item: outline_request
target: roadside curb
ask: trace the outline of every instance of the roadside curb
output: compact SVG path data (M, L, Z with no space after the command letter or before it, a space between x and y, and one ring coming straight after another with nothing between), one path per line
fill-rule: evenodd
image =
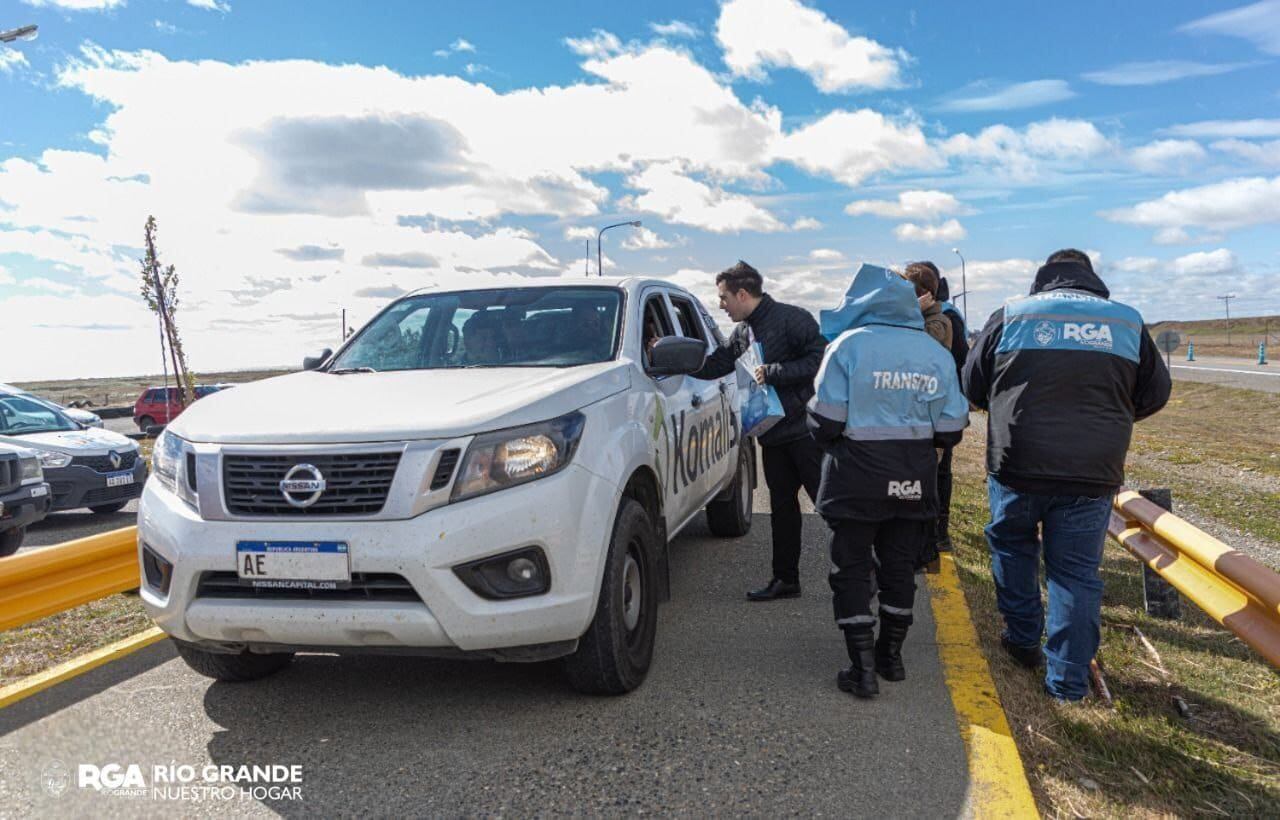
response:
M56 666L0 688L0 710L44 690L158 642L166 637L166 633L155 627L84 654Z
M936 625L936 640L945 678L967 752L969 776L969 814L977 818L1018 818L1039 816L1023 765L987 662L983 654L958 577L953 556L945 552L941 557L939 574L928 575L931 605Z

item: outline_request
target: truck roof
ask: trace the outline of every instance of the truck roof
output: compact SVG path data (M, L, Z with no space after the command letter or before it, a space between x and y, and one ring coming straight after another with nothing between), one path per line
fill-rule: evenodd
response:
M460 286L451 285L447 288L427 287L419 288L411 291L400 298L426 293L439 292L444 293L462 290L494 290L519 287L605 287L618 288L631 292L639 289L644 286L654 285L686 290L681 286L670 281L652 277L634 276L592 276L573 275L529 278L519 282L493 280Z

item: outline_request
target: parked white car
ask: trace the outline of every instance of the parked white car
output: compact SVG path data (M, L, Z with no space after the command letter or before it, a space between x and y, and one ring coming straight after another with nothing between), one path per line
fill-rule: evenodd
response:
M82 409L66 407L51 400L37 396L29 391L8 384L0 383L0 394L10 394L28 397L55 408L71 419L84 427L103 428L104 424L102 419L95 413Z
M657 279L550 279L536 286L414 293L394 301L336 353L308 360L307 371L241 386L194 403L160 436L139 511L141 598L193 669L222 680L248 680L279 670L298 651L385 650L530 662L564 656L571 683L584 692L622 693L640 685L649 667L655 639L657 604L668 593L668 542L705 507L713 533L740 536L750 528L755 451L741 439L735 377L706 381L691 377L720 337L705 308L689 292Z

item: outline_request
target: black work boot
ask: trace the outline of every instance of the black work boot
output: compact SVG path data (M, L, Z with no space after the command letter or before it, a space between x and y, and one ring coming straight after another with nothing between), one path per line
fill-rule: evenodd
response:
M871 626L845 630L846 643L851 662L848 668L839 672L837 676L837 684L840 690L865 698L873 697L879 694L878 682L875 675L874 638Z
M768 601L799 597L801 593L801 589L799 583L790 583L774 578L763 588L749 591L746 596L749 601Z
M936 523L936 536L935 540L937 552L953 552L953 546L951 538L949 534L949 513L943 513L938 516Z
M900 654L912 620L907 617L881 612L880 631L875 644L875 666L877 673L887 681L901 681L905 679L905 668Z

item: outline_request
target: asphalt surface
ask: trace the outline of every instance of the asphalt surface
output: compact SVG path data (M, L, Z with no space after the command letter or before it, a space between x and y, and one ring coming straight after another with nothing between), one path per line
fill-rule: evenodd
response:
M673 545L673 599L660 610L657 648L651 673L642 688L622 698L589 698L570 691L557 664L512 665L385 656L303 656L279 675L253 684L215 684L187 669L165 641L0 711L0 806L12 816L149 816L228 813L247 816L558 814L714 814L866 816L955 816L968 813L966 755L939 665L926 588L917 593L916 622L904 651L909 678L901 684L884 683L878 700L860 701L834 687L834 672L848 661L830 610L824 523L807 514L800 600L750 605L742 594L768 576L768 516L757 513L750 535L740 540L715 539L698 520ZM153 765L301 764L302 800L250 799L192 801L106 795L72 785L57 798L42 788L42 773L74 772L80 764L141 763L150 786Z
M1238 359L1219 357L1199 357L1193 362L1185 361L1184 353L1182 358L1171 357L1172 377L1179 380L1202 382L1272 393L1280 393L1280 362L1273 361L1266 365L1258 365L1255 359Z

